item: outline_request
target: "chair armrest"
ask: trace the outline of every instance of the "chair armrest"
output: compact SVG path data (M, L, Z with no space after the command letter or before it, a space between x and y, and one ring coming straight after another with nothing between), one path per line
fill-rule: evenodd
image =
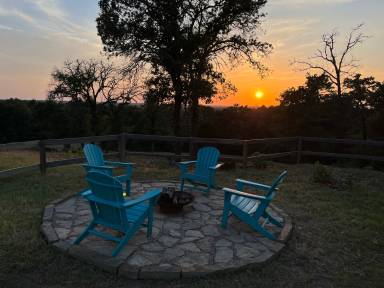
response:
M227 193L244 197L258 200L263 201L267 200L267 198L263 196L256 195L244 192L233 189L227 188L223 188L223 190L227 195Z
M80 195L84 197L88 196L88 195L92 194L92 193L91 189L86 189L78 193Z
M241 179L237 179L236 181L236 185L238 190L242 190L242 187L247 186L257 189L267 192L271 189L271 186L266 185L259 183L249 181Z
M82 194L83 197L88 200L91 201L98 203L99 203L110 206L117 208L121 208L121 204L116 202L102 199L96 196L89 190L90 193L86 193ZM87 190L86 192L88 192Z
M196 163L198 161L186 161L182 162L176 163L179 168L180 169L182 174L186 173L188 169L188 166Z
M182 166L192 165L193 164L197 162L195 161L186 161L182 162L178 162L177 165Z
M209 169L214 170L215 170L219 168L225 164L223 163L219 163L215 166L211 167L209 167Z
M105 200L98 197L93 194L92 193L90 189L89 189L82 192L81 193L82 196L88 200L103 204L114 207L119 208L128 208L132 206L134 206L142 202L156 198L160 195L161 191L160 189L154 189L146 193L140 197L136 199L132 200L129 200L123 203L118 203L114 201Z
M97 169L112 170L117 167L109 166L98 166L86 164L82 164L83 167L91 169Z
M135 163L124 162L108 161L103 161L107 164L114 167L125 167L134 165Z
M150 200L156 198L160 195L161 191L160 189L153 189L141 196L136 199L127 201L123 204L123 207L127 208L138 204L142 202Z

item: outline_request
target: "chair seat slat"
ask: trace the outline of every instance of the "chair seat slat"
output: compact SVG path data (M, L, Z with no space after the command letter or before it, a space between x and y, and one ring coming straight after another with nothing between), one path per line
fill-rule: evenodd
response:
M112 256L116 256L141 226L147 226L147 236L150 237L152 232L153 212L153 207L160 193L160 189L154 189L137 198L126 201L123 196L123 187L121 183L113 177L98 171L90 171L87 175L87 182L89 183L90 189L82 192L81 195L88 199L90 204L93 217L92 221L89 225L78 237L73 244L78 244L86 237L90 234L119 243L112 253ZM120 239L108 233L101 231L95 229L100 226L123 232L126 235Z
M264 236L275 241L277 237L269 231L265 226L269 222L279 227L283 226L280 221L270 215L268 206L278 191L277 187L283 180L287 173L285 170L284 172L279 175L271 186L244 180L237 180L237 186L238 190L227 188L222 188L225 195L224 200L224 206L221 223L223 228L226 228L229 216L232 214L249 225ZM253 188L263 188L267 192L266 196L259 196L241 191L245 183L248 186L253 186ZM261 225L259 222L260 220L264 220Z

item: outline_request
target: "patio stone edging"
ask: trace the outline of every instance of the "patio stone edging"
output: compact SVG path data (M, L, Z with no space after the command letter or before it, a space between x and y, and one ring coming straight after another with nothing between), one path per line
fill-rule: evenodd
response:
M77 195L77 193L75 193L65 197L59 198L52 201L48 203L45 207L43 211L41 228L40 230L45 239L48 243L53 243L59 241L59 239L53 227L53 217L55 205L64 202L69 199Z
M210 265L201 265L201 267L176 267L166 263L157 265L149 265L140 267L131 265L125 261L129 257L135 252L131 252L126 257L112 257L93 250L82 244L78 245L72 245L72 239L62 239L62 235L55 230L60 228L55 227L54 220L56 207L70 201L74 202L77 197L77 192L75 194L52 201L45 207L42 217L41 231L46 241L54 246L59 251L90 264L94 265L102 269L118 276L130 279L160 279L167 280L174 279L204 277L209 275L253 267L261 267L278 257L285 247L291 235L293 228L292 219L282 209L278 208L274 205L270 205L272 209L278 212L284 220L284 226L279 234L278 241L272 241L265 238L258 239L259 242L268 248L268 253L263 253L256 257L250 262L249 259L237 259L229 264L223 265L217 263ZM144 181L136 182L137 184L146 186L150 183L177 184L178 181ZM216 256L220 248L223 252L223 256L225 259L225 248L216 247ZM202 203L200 209L204 208ZM200 205L197 202L196 206Z

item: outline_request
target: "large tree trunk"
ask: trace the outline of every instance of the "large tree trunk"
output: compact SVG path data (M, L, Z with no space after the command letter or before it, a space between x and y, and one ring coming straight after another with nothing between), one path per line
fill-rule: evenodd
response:
M362 131L362 135L364 140L367 140L367 130L366 119L364 111L359 112L361 113L361 119Z
M173 116L173 131L175 136L180 136L181 134L181 115L182 101L182 97L178 96L175 95L174 103Z
M171 75L171 80L172 78L173 85L175 92L174 100L173 115L173 131L175 136L180 136L181 134L181 116L182 102L183 98L182 83L180 77L180 75Z
M91 121L91 125L93 134L95 135L99 135L98 114L97 104L95 103L90 103Z
M341 75L339 71L336 71L336 75L337 79L336 78L337 97L336 102L337 118L337 123L335 123L336 127L336 137L338 137L343 138L345 134L345 115L343 112L345 108L344 105L344 101L342 97L342 88Z
M182 94L181 85L176 89L175 90L174 108L173 115L173 131L175 136L181 136L181 117L182 101L183 99ZM177 161L181 161L181 155L182 149L181 144L177 142L175 145L174 150L175 148L175 154L178 155L175 159Z
M338 83L336 83L337 89L337 93L338 99L341 99L342 95L342 88L341 77L340 72L337 72L336 74L337 78L336 82Z
M193 95L191 103L191 130L192 136L196 137L198 133L199 121L199 99L198 95Z

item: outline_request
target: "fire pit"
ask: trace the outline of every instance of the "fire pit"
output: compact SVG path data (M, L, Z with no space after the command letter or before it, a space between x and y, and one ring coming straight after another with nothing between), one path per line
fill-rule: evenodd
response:
M157 202L161 212L165 214L173 214L181 212L184 206L189 204L194 200L194 196L191 193L179 191L172 187L164 187Z

